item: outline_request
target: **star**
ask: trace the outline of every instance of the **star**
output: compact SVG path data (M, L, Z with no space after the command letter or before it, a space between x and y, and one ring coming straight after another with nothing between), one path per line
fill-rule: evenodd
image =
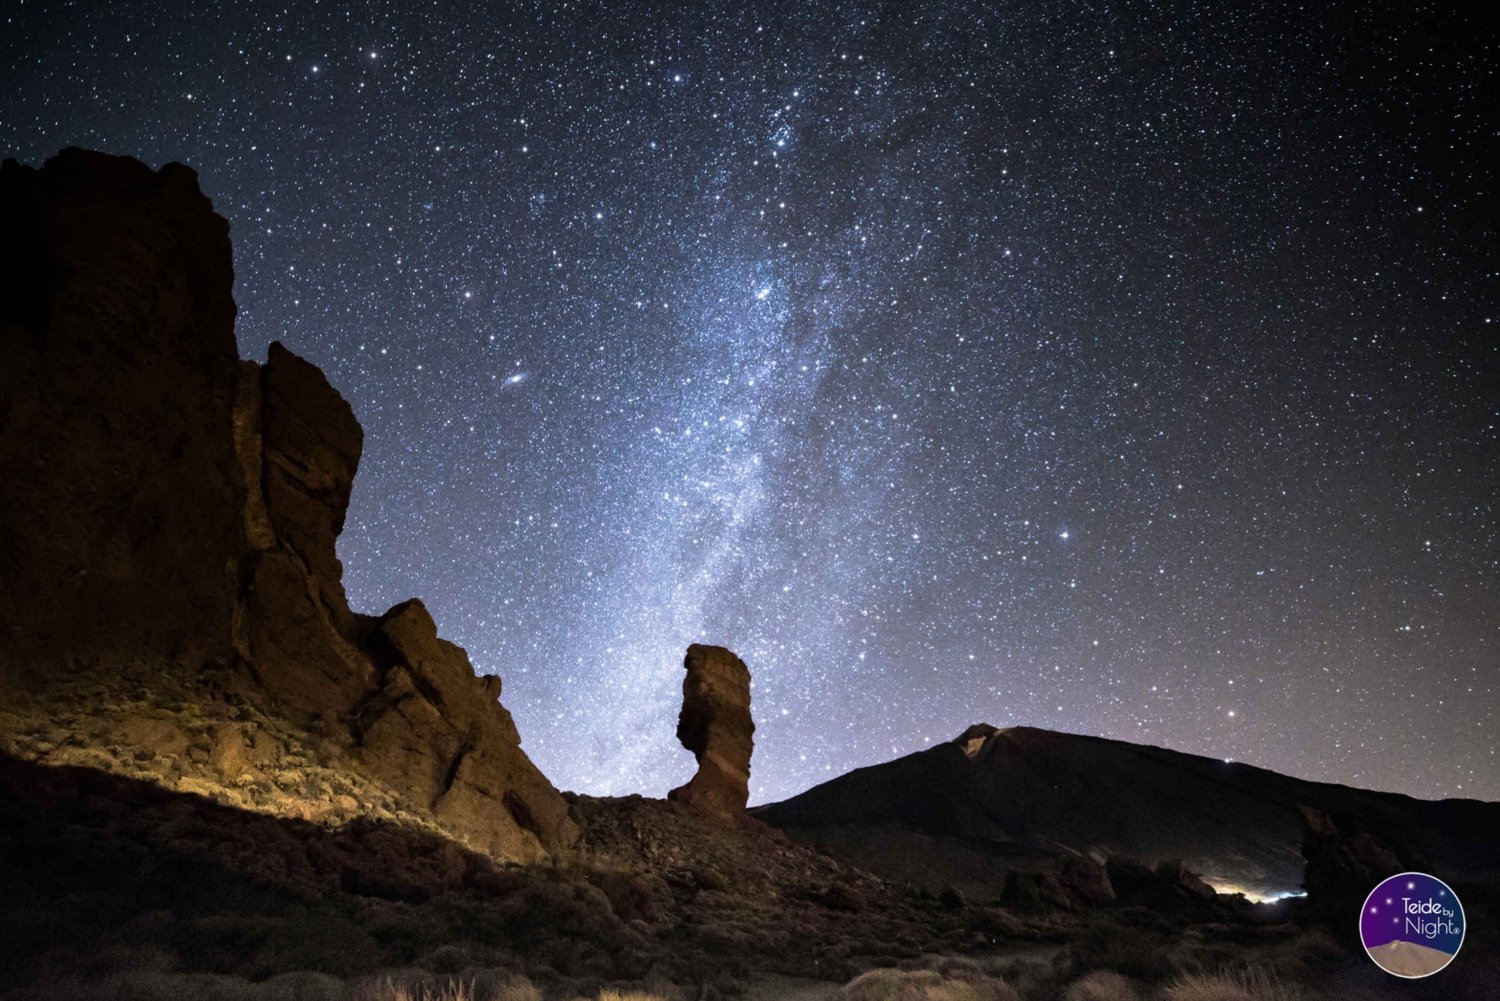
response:
M274 339L321 365L363 423L366 445L339 549L352 606L373 615L416 593L481 671L498 674L528 754L559 787L594 793L663 793L683 761L674 733L684 646L699 639L731 646L749 665L767 713L753 768L756 800L781 799L846 770L949 739L976 718L1146 742L1313 779L1420 795L1500 799L1492 709L1497 515L1489 475L1500 439L1489 397L1494 346L1486 149L1494 125L1467 92L1490 57L1476 15L1390 5L1316 26L1304 14L1241 24L1232 53L1200 45L1236 13L1224 0L1176 8L1164 19L1122 8L1109 32L1159 40L1149 59L1106 40L1089 46L1042 7L872 6L707 3L693 18L664 18L639 3L549 7L546 33L459 7L439 18L398 17L361 0L325 0L290 51L245 44L287 36L275 14L254 7L173 27L171 86L141 50L167 37L147 9L122 6L105 33L71 32L41 5L21 5L7 29L47 59L21 60L0 98L0 143L27 163L84 142L160 164L185 159L231 230L240 352L259 359ZM1445 40L1443 46L1390 48L1389 38ZM1443 743L1410 745L1411 732L1443 732ZM1360 53L1387 53L1377 80ZM972 44L1004 35L1004 55Z

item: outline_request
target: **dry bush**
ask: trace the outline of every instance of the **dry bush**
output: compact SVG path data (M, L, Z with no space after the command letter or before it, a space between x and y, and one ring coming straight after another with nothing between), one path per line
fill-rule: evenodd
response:
M923 1001L926 997L926 988L941 981L942 977L930 971L912 972L893 969L874 969L860 975L844 986L840 992L840 1001Z
M598 1001L665 1001L658 995L637 991L617 991L610 989L604 989L598 996Z
M1098 970L1120 973L1131 978L1153 983L1164 980L1174 972L1165 942L1160 938L1128 925L1121 925L1107 919L1102 919L1088 927L1069 944L1068 953L1072 975L1079 975Z
M429 987L425 985L397 981L387 978L368 985L358 995L359 1001L542 1001L543 994L524 976L511 974L499 979L494 979L480 989L472 979L455 979L440 987Z
M218 974L139 971L83 980L55 979L4 996L15 1001L344 1001L346 984L337 978L308 971L287 972L257 984L238 977ZM391 1001L389 994L382 1001Z
M1043 998L1053 1001L1057 998L1057 976L1051 964L1051 957L1043 958L1035 956L990 958L983 964L985 973L1010 985L1022 998L1031 999Z
M1019 1001L1019 996L1008 984L979 972L969 964L954 964L942 972L936 969L913 970L879 969L867 971L843 987L839 995L840 1001Z
M1240 971L1211 975L1195 974L1179 978L1166 988L1162 995L1162 1001L1311 1001L1310 996L1300 986L1283 981L1259 967Z
M1321 929L1313 929L1302 934L1292 941L1287 947L1293 958L1293 962L1303 969L1322 970L1349 959L1349 953L1327 932Z
M598 867L583 874L585 879L605 894L614 913L624 922L639 920L652 925L669 919L674 909L674 901L668 884L658 875L615 868Z
M1110 971L1095 971L1069 986L1062 995L1062 1001L1138 1001L1140 995L1132 981L1116 972Z
M434 990L424 985L397 981L388 977L364 985L357 995L358 1001L472 1001L472 984L460 982L453 983L446 988Z
M1163 991L1163 1001L1258 1001L1249 991L1227 978L1215 975L1191 974L1178 979Z
M256 1001L343 1001L345 986L343 981L335 977L308 971L296 971L280 974L254 986L253 996Z
M52 978L39 980L28 987L5 993L6 1001L258 1001L255 986L242 978L210 974L153 973L125 974L97 979Z
M543 1001L543 994L529 979L518 974L505 974L489 978L489 983L481 987L476 987L476 992L480 998L490 1001Z

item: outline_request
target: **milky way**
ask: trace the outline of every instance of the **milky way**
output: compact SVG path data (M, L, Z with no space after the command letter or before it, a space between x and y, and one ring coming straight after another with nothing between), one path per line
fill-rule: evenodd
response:
M481 671L498 673L531 755L562 788L660 795L693 767L673 736L684 646L700 639L733 647L755 674L753 801L778 799L835 774L952 737L971 722L1023 723L1151 743L1414 795L1500 796L1496 725L1500 660L1500 404L1493 180L1496 36L1481 24L1356 4L1321 11L1217 2L1164 6L790 3L549 5L363 4L11 4L0 43L0 149L33 164L68 144L191 164L233 230L241 352L258 358L274 338L321 365L354 406L368 438L341 551L352 604L372 612L418 594Z

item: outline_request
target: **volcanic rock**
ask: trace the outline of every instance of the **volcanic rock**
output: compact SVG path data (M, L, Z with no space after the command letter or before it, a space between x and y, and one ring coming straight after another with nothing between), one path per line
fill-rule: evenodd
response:
M1102 906L1115 902L1116 895L1104 865L1087 856L1073 856L1065 859L1060 866L1059 880L1074 900L1092 906Z
M1251 766L1141 745L1025 727L998 728L976 723L952 741L836 778L786 801L756 809L754 815L803 841L824 847L878 874L934 885L953 883L977 895L985 891L976 875L995 868L1034 869L1036 856L1064 852L1096 858L1133 858L1151 867L1172 864L1147 878L1127 867L1107 873L1116 893L1124 898L1138 880L1152 897L1202 901L1208 888L1268 898L1294 892L1303 884L1303 816L1299 806L1312 805L1333 816L1358 815L1383 844L1404 846L1409 859L1425 858L1460 882L1500 879L1500 854L1484 833L1500 829L1500 805L1464 800L1430 801L1297 779ZM1331 865L1359 848L1352 842L1326 849ZM1052 887L1017 886L1011 893L1046 898Z
M1161 862L1156 869L1156 875L1159 883L1164 887L1179 891L1187 897L1203 900L1209 900L1216 896L1216 890L1205 882L1179 859Z
M1075 903L1062 883L1057 873L1047 868L1034 871L1014 870L1008 873L1005 880L1001 900L1006 906L1025 911L1068 910L1075 908Z
M1152 868L1136 860L1124 857L1111 857L1105 862L1106 874L1112 888L1118 897L1123 900L1132 900L1136 897L1147 892L1157 884L1157 876Z
M0 453L0 657L10 678L71 670L75 661L115 662L149 652L197 662L231 657L236 566L245 554L239 519L245 488L230 432L237 371L228 226L198 189L194 171L174 163L155 173L137 161L69 150L37 172L7 160L0 170Z
M1340 919L1360 908L1367 893L1385 878L1404 871L1436 871L1452 879L1452 874L1386 828L1381 830L1369 818L1346 812L1335 815L1304 803L1300 809L1303 825L1303 852L1307 862L1303 886L1307 894L1314 919L1323 920L1335 929L1337 936L1353 941L1346 919L1340 927Z
M442 640L422 603L406 601L376 619L349 610L336 551L364 438L352 409L315 366L274 343L263 366L236 357L229 228L199 189L195 172L176 163L155 171L132 159L68 149L37 171L6 160L0 178L0 583L0 703L47 718L49 696L78 708L72 690L85 678L95 694L132 685L109 709L104 731L131 749L178 758L178 787L212 791L254 779L276 763L331 759L338 768L282 774L281 787L298 791L256 806L305 816L352 800L329 781L427 820L468 845L504 859L537 859L568 847L578 836L562 797L526 757L495 677L477 677L463 649ZM203 717L234 720L249 712L261 721L258 734L237 723L204 724ZM39 758L58 742L28 745Z
M1325 811L1304 804L1300 809L1304 822L1304 854L1308 862L1304 885L1309 890L1325 890L1343 886L1366 887L1403 870L1403 861L1396 849L1352 817L1345 817L1341 826Z
M750 674L743 662L733 652L721 647L694 644L689 647L685 659L684 697L677 730L678 739L698 760L699 769L688 783L669 792L669 798L728 821L743 816L748 799L748 785L754 728L750 710Z
M1027 869L1010 870L1006 873L1000 898L1005 905L1025 910L1070 910L1103 907L1116 903L1116 893L1110 882L1104 865L1088 857L1066 856L1044 861Z

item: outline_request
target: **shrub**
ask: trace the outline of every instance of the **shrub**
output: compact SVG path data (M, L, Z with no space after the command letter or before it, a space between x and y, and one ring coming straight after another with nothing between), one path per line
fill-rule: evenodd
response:
M1161 1001L1308 1001L1309 996L1298 986L1280 980L1272 974L1260 968L1251 968L1243 971L1213 975L1196 974L1179 978L1166 988Z
M625 922L640 920L649 923L661 922L671 915L674 904L670 890L664 880L653 874L637 873L620 870L599 869L589 874L589 882L602 891L615 915Z
M1256 1001L1253 995L1231 980L1220 976L1193 974L1178 979L1166 989L1163 995L1163 1001Z
M1292 942L1290 947L1296 963L1305 969L1322 970L1346 960L1348 955L1335 939L1322 929L1315 929L1305 933Z
M344 982L334 977L309 971L297 971L280 974L256 985L253 994L255 1001L342 1001L344 993Z
M470 979L455 979L440 987L431 987L421 984L396 981L388 977L367 986L357 996L359 1001L542 1001L542 993L524 976L510 974L499 978L487 977L487 984L480 986Z
M256 955L257 973L304 969L346 976L381 966L383 958L381 949L368 933L344 915L330 908L293 907L288 909L284 919L271 925L270 932Z
M1134 985L1130 980L1116 972L1102 970L1093 972L1068 987L1062 995L1062 1001L1138 1001L1139 995Z
M210 974L153 973L125 974L94 980L57 979L6 994L7 998L23 1001L258 1001L254 985L238 977Z
M842 1001L1019 1001L1018 995L1008 984L978 972L971 965L954 963L941 972L936 969L907 971L894 969L874 969L860 975L841 989L839 997Z
M1074 974L1080 974L1099 970L1115 972L1137 979L1152 982L1163 980L1172 974L1173 968L1162 941L1135 928L1102 921L1088 927L1070 946L1069 953Z
M543 994L528 978L518 975L507 975L491 983L481 997L485 997L490 1001L543 1001Z

